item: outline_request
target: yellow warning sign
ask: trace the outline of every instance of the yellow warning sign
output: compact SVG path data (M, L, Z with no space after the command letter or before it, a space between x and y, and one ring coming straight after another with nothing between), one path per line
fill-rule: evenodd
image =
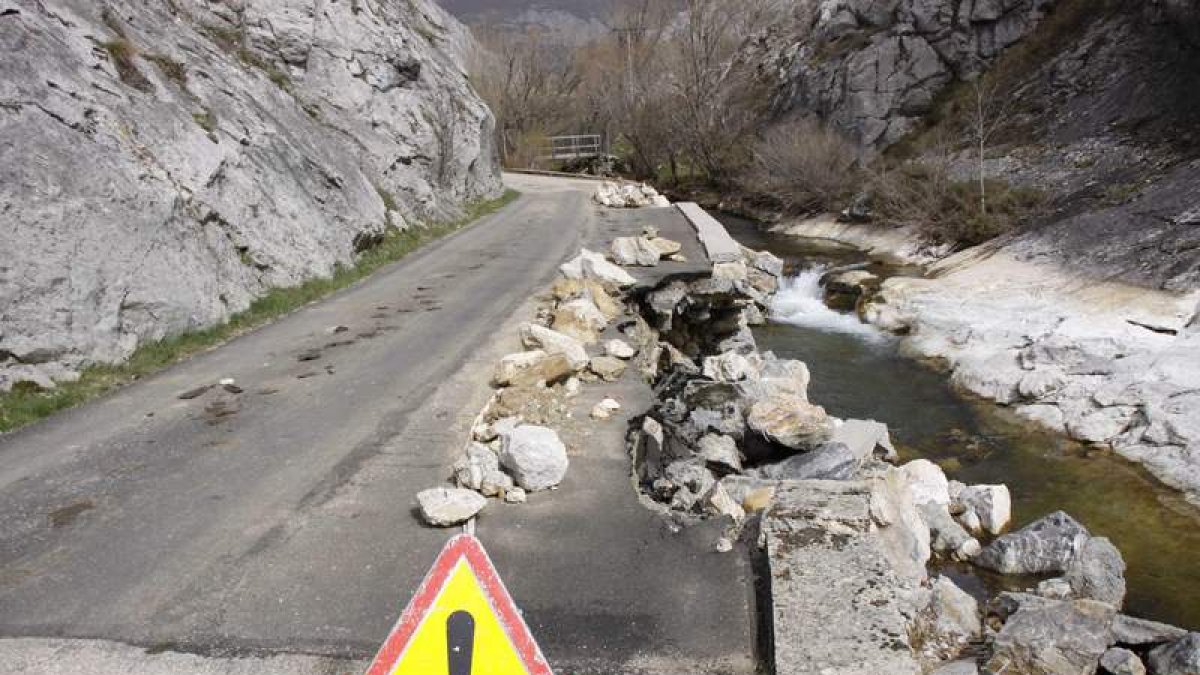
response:
M368 670L369 675L551 675L551 671L479 541L470 535L459 535L448 543Z

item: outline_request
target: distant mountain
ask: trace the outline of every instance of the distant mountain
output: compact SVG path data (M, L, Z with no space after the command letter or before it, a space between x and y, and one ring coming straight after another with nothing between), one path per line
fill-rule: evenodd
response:
M568 13L585 20L600 17L607 13L610 3L603 0L441 0L440 5L464 21L492 18L505 19L515 19L528 10L559 11Z
M562 41L572 43L586 42L607 33L609 28L602 22L610 7L610 3L603 0L440 0L442 6L469 26L516 30L522 30L528 27L536 27L545 29Z

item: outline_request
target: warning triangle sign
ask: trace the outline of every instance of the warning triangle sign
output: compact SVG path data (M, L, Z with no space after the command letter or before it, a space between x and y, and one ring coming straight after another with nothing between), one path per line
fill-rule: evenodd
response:
M479 541L474 536L463 534L452 538L444 548L367 671L367 675L553 675L551 670Z

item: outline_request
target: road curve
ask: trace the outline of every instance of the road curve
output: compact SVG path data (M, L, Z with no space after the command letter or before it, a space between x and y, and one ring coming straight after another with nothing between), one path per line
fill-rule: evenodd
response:
M509 176L525 196L500 212L383 270L368 281L91 404L0 439L0 637L93 638L202 654L299 653L361 659L373 653L448 534L422 526L412 513L416 491L443 482L472 412L486 393L487 368L504 346L497 334L512 328L531 296L550 282L558 264L601 233L586 182ZM710 672L747 672L754 648L748 566L736 556L715 557L676 535L639 506L626 480L596 503L595 532L561 531L582 508L566 488L519 517L496 517L481 532L552 661L565 672L700 672L678 661L684 653L721 666ZM193 399L180 399L180 393L233 377L241 394L216 387ZM623 454L618 444L605 458L618 478Z

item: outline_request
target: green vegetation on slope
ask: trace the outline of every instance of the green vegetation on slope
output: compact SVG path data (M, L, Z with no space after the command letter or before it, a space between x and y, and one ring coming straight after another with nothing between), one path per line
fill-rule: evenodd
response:
M363 252L351 266L339 266L331 277L315 278L297 286L273 289L224 323L202 330L181 334L139 347L127 362L118 365L100 364L83 369L79 380L72 383L62 383L53 390L44 391L30 383L19 383L11 392L0 394L0 432L9 431L93 399L115 388L141 379L185 358L218 345L261 326L272 320L366 278L383 266L400 259L428 243L458 230L514 201L520 194L509 189L501 198L469 204L465 217L458 220L422 227L414 227L404 232L392 231L378 244Z

